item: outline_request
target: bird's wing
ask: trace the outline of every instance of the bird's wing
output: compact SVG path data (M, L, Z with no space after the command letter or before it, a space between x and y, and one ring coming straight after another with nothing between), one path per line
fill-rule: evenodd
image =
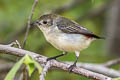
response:
M65 33L74 34L82 34L86 36L91 37L98 38L98 39L102 37L97 36L85 28L82 27L78 24L77 23L67 19L68 18L60 17L57 21L56 23L59 30L60 30Z

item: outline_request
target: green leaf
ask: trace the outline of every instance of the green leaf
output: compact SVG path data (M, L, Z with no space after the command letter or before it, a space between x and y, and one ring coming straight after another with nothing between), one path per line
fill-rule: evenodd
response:
M25 55L24 64L28 65L29 64L33 64L34 62L32 58L27 54Z
M24 61L24 63L27 67L29 76L31 76L31 75L33 72L35 68L34 64L34 60L28 55L26 55Z
M35 68L34 64L35 63L26 65L28 69L28 73L30 77L33 72Z
M25 57L24 64L27 66L29 75L30 77L33 72L36 66L37 70L38 68L39 75L41 73L42 69L42 68L38 62L33 59L32 58L31 56L27 55Z
M38 71L39 70L35 70L29 78L28 80L41 80L39 79L40 75Z
M34 60L34 63L36 67L38 70L39 74L42 72L42 68L38 62Z
M15 76L16 73L22 64L24 60L25 57L24 57L19 61L14 65L14 66L9 72L5 78L5 80L13 80Z
M38 62L33 59L32 60L32 56L31 58L27 53L21 60L17 62L7 75L5 79L6 80L13 80L15 76L16 73L20 67L23 63L27 66L29 76L31 76L31 75L33 72L35 68L35 66L38 70L39 74L41 73L42 69L42 68Z

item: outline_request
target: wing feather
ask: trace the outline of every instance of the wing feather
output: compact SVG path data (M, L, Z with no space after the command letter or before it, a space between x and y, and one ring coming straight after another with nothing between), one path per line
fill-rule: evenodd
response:
M103 37L100 37L94 34L85 28L81 27L80 25L75 22L72 21L68 19L63 17L59 17L59 20L58 18L56 23L59 30L60 29L62 32L72 34L82 34L89 37L92 37L100 39Z

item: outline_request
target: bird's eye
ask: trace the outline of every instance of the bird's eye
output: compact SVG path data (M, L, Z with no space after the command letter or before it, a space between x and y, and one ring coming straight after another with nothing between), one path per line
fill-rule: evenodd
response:
M43 21L43 24L47 24L47 21Z

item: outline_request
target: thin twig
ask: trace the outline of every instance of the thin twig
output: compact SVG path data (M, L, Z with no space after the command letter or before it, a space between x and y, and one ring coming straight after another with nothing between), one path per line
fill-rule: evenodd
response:
M112 60L105 63L103 65L107 67L110 67L117 64L120 64L120 58L117 59L113 60Z
M24 48L25 47L28 36L31 25L29 24L31 24L33 13L34 15L35 8L38 2L38 0L34 0L34 3L33 3L31 12L28 18L27 30L26 31L23 44L22 48ZM27 75L26 77L27 73L26 68L24 68L23 71L23 80L27 80Z
M18 48L21 48L21 46L18 40L15 40L15 41L9 44L8 45L8 46L13 47L15 45L17 45Z
M18 40L15 41L15 42L19 49L20 48L21 50L21 46Z
M26 54L28 54L29 55L41 64L45 64L44 65L46 64L47 57L40 55L36 53L21 49L17 48L10 47L5 45L0 45L0 52L5 54L5 53L18 56L22 56L21 57L25 55ZM96 73L85 69L78 67L76 67L71 71L76 74L85 76L85 77L97 80L112 80L112 78L104 75L102 74ZM68 69L70 65L70 64L60 62L55 60L51 60L50 63L51 63L51 67L55 67L59 69L66 70L64 71L69 71L69 69Z
M32 6L32 10L28 18L28 22L27 29L25 35L23 44L22 48L24 48L26 44L26 42L28 35L31 25L29 24L31 24L33 13L34 15L35 8L38 2L38 0L34 0L34 2Z
M23 73L23 80L28 80L28 74L25 64L22 71Z
M17 43L13 42L9 44L6 46L10 46L11 47L15 45Z
M40 76L40 80L45 80L46 72L47 74L48 70L51 66L50 62L48 61L44 67L42 72Z

